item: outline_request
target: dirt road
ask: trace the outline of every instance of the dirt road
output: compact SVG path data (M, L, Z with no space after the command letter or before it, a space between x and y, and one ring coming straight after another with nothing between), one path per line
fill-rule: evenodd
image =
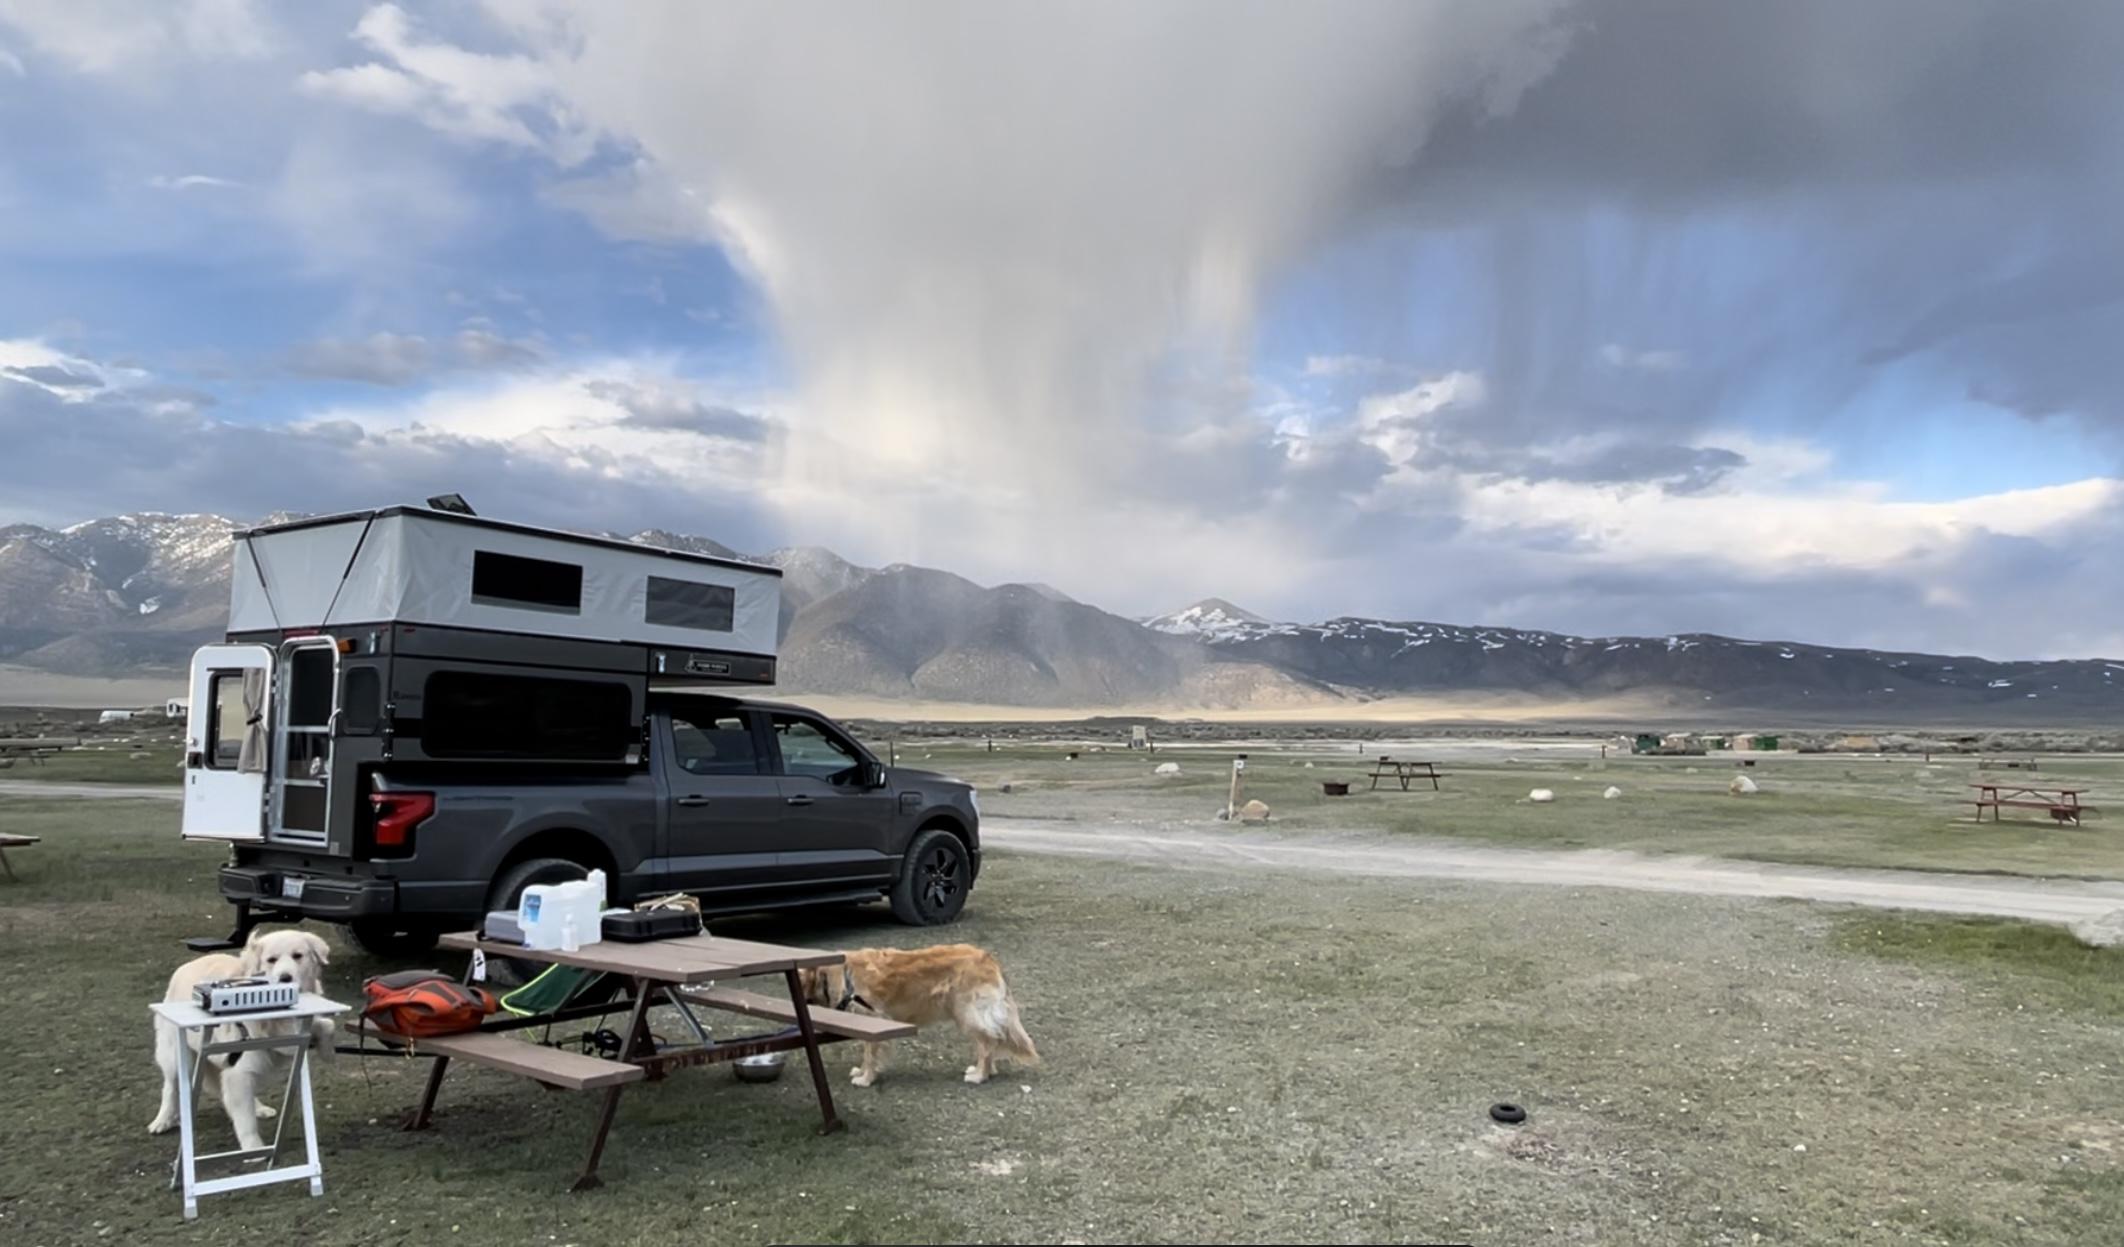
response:
M2069 924L2124 908L2124 883L2037 879L2014 876L1831 868L1609 851L1550 851L1502 849L1436 840L1267 835L1234 829L1209 834L987 818L982 827L984 844L1018 851L1139 861L1174 867L1217 866L1578 887L1605 887L1705 895L1791 898L1879 907L1996 916Z

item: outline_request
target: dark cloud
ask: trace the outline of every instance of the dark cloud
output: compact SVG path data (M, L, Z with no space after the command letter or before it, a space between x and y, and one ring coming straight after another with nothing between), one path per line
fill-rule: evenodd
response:
M619 406L626 412L619 424L631 427L686 432L749 442L764 441L770 434L772 425L764 418L721 405L707 404L689 395L650 386L615 380L599 380L585 383L584 390Z
M545 354L535 339L509 339L483 326L468 326L457 333L453 341L458 360L472 369L506 369L526 367L542 362Z
M476 318L441 345L420 335L379 332L364 338L322 338L303 343L288 354L286 365L292 373L315 378L356 382L384 387L403 387L455 371L509 371L536 366L546 357L538 338L508 338L494 331L483 318Z
M435 353L427 340L421 336L380 332L363 339L326 338L304 343L292 352L287 365L294 373L315 378L350 381L389 387L406 385L429 376L435 367Z
M1569 52L1503 117L1469 106L1447 117L1404 169L1381 182L1373 219L1450 249L1417 254L1415 280L1438 285L1451 365L1481 368L1492 387L1497 440L1518 443L1598 430L1677 437L1740 407L1777 403L1800 420L1832 421L1844 404L1892 370L1907 391L1944 406L1969 396L2032 416L2068 415L2124 429L2124 355L2111 346L2124 332L2124 257L2113 223L2124 180L2124 6L2101 0L2006 6L1982 0L1804 0L1736 5L1679 0L1593 0L1572 7ZM1689 366L1656 377L1604 365L1605 346L1680 348ZM1347 350L1391 353L1358 335Z
M1489 477L1604 485L1655 485L1675 495L1702 492L1748 464L1744 455L1726 448L1637 441L1601 442L1589 445L1517 446L1492 442L1480 420L1436 420L1423 432L1416 462L1425 467L1444 468Z

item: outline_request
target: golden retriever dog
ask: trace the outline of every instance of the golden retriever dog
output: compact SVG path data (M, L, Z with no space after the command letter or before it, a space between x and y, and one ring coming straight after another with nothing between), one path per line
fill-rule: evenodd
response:
M164 998L166 1002L190 1002L197 983L252 976L296 985L301 992L320 993L323 970L329 962L329 945L318 935L298 929L255 929L240 954L208 954L183 964L171 976ZM274 1108L256 1102L258 1086L289 1060L285 1052L255 1050L216 1056L201 1069L200 1092L215 1086L243 1149L257 1149L265 1146L257 1121L275 1116ZM156 1017L155 1060L163 1076L160 1110L148 1127L149 1133L163 1134L178 1124L179 1080L185 1075L179 1048L181 1035L197 1059L202 1031L182 1031ZM249 1034L289 1033L292 1028L309 1027L313 1052L329 1056L336 1024L329 1018L251 1024L236 1017L212 1030L214 1040L237 1039Z
M839 1009L860 1008L893 1020L921 1026L948 1020L973 1042L975 1061L963 1074L966 1082L980 1085L992 1077L998 1055L1029 1065L1038 1063L1039 1055L1024 1028L998 962L986 951L973 945L957 944L915 949L866 948L846 951L844 966L802 970L807 1001ZM883 1069L884 1044L865 1042L863 1064L850 1072L854 1086L871 1087Z

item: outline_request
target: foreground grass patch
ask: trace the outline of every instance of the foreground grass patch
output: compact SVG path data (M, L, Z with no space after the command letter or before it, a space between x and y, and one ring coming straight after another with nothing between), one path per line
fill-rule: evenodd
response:
M993 851L963 921L943 932L900 928L875 908L716 923L721 934L833 947L971 940L1000 957L1047 1063L976 1088L959 1081L968 1050L950 1031L929 1030L898 1049L877 1088L850 1088L846 1048L831 1054L847 1134L817 1138L810 1088L797 1071L759 1088L697 1070L627 1093L603 1167L606 1190L568 1196L596 1104L478 1069L451 1073L434 1131L406 1136L392 1124L417 1098L425 1066L400 1058L340 1058L317 1077L327 1195L268 1189L209 1200L187 1226L166 1183L174 1141L144 1133L157 1095L145 1006L185 954L175 941L227 921L211 884L220 849L177 841L173 802L0 800L0 824L46 835L13 887L0 882L0 979L17 1014L51 1024L0 1071L0 1243L578 1244L753 1241L1423 1241L1615 1243L2111 1243L2124 1187L2124 1029L2110 1012L2036 1006L2062 995L2053 958L2006 950L1933 960L1853 943L1852 920L1900 930L1897 915L1842 915L1807 905L1615 892L1174 869ZM363 976L385 968L331 932L333 993L351 999ZM1501 1099L1528 1107L1524 1126L1495 1126L1486 1110ZM226 1141L227 1125L210 1109L200 1121L209 1142Z
M1869 912L1841 916L1832 943L1843 950L1906 962L1923 968L1948 970L1980 988L2005 995L2020 1006L2091 1012L2109 1018L2124 1019L2124 949L2088 948L2062 928L2014 920Z

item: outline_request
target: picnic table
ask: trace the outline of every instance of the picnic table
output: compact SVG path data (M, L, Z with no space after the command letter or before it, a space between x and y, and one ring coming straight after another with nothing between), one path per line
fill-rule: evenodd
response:
M1984 810L1991 809L1995 821L2001 821L2002 808L2032 808L2046 810L2054 821L2080 826L2082 813L2090 812L2091 808L2082 805L2079 798L2087 790L2053 787L2037 787L2026 785L1976 782L1967 785L1978 791L1972 803L1976 806L1976 821L1981 822Z
M625 983L622 993L583 1004L565 1003L550 1012L521 1016L497 1014L477 1031L409 1041L414 1054L435 1058L420 1102L406 1123L408 1131L428 1128L445 1074L454 1059L525 1076L550 1088L604 1092L583 1170L571 1189L581 1191L601 1186L597 1171L623 1090L636 1082L657 1081L676 1069L720 1064L766 1053L804 1051L822 1115L821 1135L841 1130L820 1051L822 1045L853 1039L877 1042L913 1035L912 1025L807 1004L798 971L843 964L843 954L703 935L638 943L603 941L573 950L533 950L463 932L442 936L441 946L487 957L582 968L613 976ZM521 1040L514 1033L623 1011L629 1014L614 1057ZM694 1012L697 1006L783 1023L777 1031L717 1040ZM650 1033L650 1010L668 1005L690 1036L674 1044ZM778 975L787 995L753 993L728 986L733 980ZM409 1043L364 1023L359 1032L387 1043Z
M7 878L12 882L17 878L11 865L7 860L5 850L9 848L23 848L39 843L41 837L12 833L0 833L0 870L4 870Z
M1444 777L1436 768L1435 763L1427 761L1400 761L1384 755L1378 758L1369 774L1371 781L1370 790L1377 790L1382 779L1397 781L1401 791L1409 791L1413 783L1428 779L1434 791L1440 790L1439 780Z

